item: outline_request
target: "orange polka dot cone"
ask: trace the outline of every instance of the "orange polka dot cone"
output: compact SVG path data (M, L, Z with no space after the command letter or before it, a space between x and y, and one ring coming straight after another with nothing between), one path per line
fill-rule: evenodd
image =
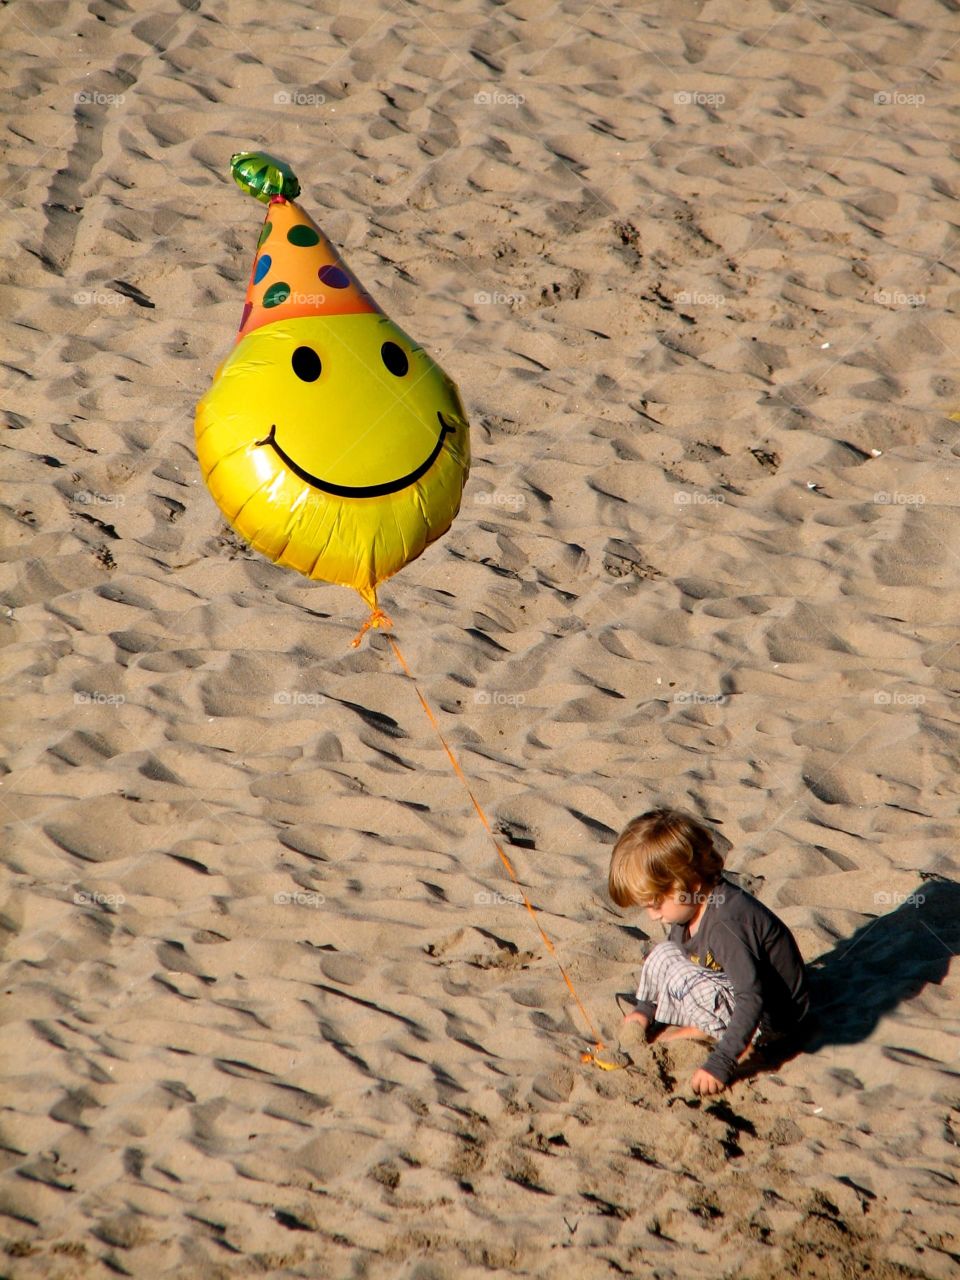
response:
M260 152L233 156L232 170L239 185L269 205L254 262L236 343L197 408L195 429L199 466L214 499L231 526L260 553L311 578L353 587L377 613L377 588L445 532L457 514L470 465L469 426L456 385L432 358L381 310L314 221L293 201L300 188L288 167Z

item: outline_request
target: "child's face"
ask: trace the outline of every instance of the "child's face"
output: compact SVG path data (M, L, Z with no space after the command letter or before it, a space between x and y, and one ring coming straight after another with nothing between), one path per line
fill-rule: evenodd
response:
M692 892L677 888L668 895L656 898L642 904L651 919L670 925L674 923L688 923L700 910L702 903L699 891L702 886L698 883Z

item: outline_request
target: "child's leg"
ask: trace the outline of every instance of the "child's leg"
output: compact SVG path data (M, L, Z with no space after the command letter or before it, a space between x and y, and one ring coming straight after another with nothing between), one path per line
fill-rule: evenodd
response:
M707 1035L718 1038L723 1034L733 1009L732 985L726 975L692 963L678 944L664 941L653 947L643 965L636 997L638 1001L651 1001L655 1006L656 1021L678 1028L683 1035ZM679 1032L663 1032L664 1038L675 1038Z
M657 1038L657 1042L668 1042L680 1039L692 1038L702 1040L715 1039L697 1027L690 1026L688 1027L670 1027L663 1031ZM741 1062L750 1055L754 1048L752 1040L737 1057L737 1061Z
M641 969L639 983L635 996L637 1003L647 1001L658 1004L670 976L680 963L690 963L678 945L672 942L664 941L653 946L644 961Z
M696 1026L670 1026L660 1033L656 1040L663 1042L668 1042L674 1040L689 1038L703 1040L711 1040L709 1033Z

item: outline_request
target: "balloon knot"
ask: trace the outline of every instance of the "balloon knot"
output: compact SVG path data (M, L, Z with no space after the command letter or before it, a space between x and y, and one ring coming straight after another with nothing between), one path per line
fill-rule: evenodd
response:
M231 157L231 172L236 182L241 189L263 203L272 203L278 196L291 200L300 195L300 185L293 170L284 162L264 152L254 151L237 153Z
M378 607L373 609L356 636L351 643L354 648L359 647L366 632L370 629L392 629L393 623L389 616Z

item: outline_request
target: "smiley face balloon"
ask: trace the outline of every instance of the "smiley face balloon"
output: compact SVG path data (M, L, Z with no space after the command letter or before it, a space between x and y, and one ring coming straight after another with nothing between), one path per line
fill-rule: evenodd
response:
M310 577L353 587L377 611L376 588L443 534L458 512L470 461L468 422L455 384L421 347L383 313L311 218L293 201L300 189L290 169L270 157L256 153L233 156L232 169L237 182L269 206L253 267L237 341L196 410L197 455L205 481L226 519L257 551Z

